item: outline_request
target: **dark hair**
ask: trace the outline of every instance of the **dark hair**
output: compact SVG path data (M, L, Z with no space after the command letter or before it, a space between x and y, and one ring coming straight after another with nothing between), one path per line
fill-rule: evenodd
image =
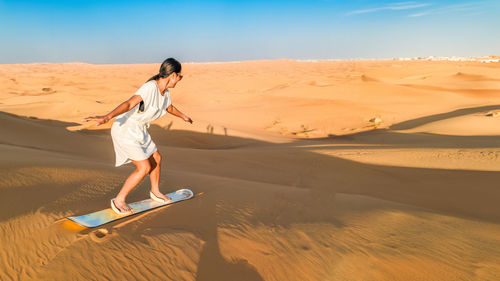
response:
M160 78L164 78L175 72L176 73L180 73L181 71L181 63L176 60L177 59L171 58L167 58L161 65L159 71L159 73L151 77L147 82L151 81L152 80L156 80Z

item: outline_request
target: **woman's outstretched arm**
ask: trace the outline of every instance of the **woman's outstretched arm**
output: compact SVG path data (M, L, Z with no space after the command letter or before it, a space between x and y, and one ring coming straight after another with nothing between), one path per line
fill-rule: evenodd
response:
M193 123L192 119L185 115L181 112L175 107L171 104L168 108L167 106L167 112L168 112L173 115L181 118L185 121L188 122Z
M97 126L101 125L108 122L110 120L114 117L126 112L135 107L138 103L142 101L142 97L139 95L135 95L126 101L125 101L115 108L114 110L107 114L102 116L93 116L87 117L82 119L82 122L86 122L89 121L94 120L97 122Z

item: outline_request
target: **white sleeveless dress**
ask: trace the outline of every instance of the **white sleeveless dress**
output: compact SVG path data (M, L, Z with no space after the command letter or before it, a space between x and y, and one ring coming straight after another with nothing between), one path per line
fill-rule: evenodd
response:
M166 88L162 96L155 80L144 83L135 94L141 96L144 103L144 112L139 111L140 102L132 109L116 117L111 129L111 134L116 156L115 167L132 162L131 160L141 160L148 159L157 149L156 145L151 138L148 132L149 123L161 117L166 113L166 109L171 105L171 101L169 92Z

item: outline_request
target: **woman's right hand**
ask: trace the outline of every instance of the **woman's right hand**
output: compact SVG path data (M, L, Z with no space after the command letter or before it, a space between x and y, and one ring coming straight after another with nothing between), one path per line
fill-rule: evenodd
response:
M86 122L91 121L93 120L97 122L97 126L107 123L109 120L108 116L91 116L82 119L82 122Z

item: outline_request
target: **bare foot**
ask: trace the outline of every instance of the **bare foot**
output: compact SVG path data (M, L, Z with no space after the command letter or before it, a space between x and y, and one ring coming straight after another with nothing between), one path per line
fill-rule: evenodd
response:
M155 191L151 190L151 191L155 196L164 200L167 202L170 202L172 199L170 197L166 196L160 192L159 191Z
M132 210L129 205L126 204L124 200L114 199L114 204L118 210L120 210L122 212L131 212Z

